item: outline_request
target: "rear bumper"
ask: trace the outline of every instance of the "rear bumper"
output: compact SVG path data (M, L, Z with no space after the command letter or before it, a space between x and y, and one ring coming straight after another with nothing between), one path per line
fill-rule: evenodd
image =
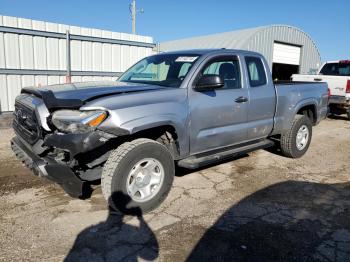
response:
M338 96L332 95L329 100L329 104L335 104L343 106L348 106L349 108L350 104L350 98L343 96Z
M18 159L22 161L27 167L33 171L35 175L45 177L57 183L71 196L77 198L83 198L87 195L91 193L90 185L78 178L69 167L58 163L53 160L46 158L41 158L33 152L23 143L21 141L19 137L14 137L11 141L11 146Z

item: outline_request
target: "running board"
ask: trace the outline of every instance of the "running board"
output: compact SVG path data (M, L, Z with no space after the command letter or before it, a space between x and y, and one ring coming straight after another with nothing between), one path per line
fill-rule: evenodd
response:
M238 155L243 154L257 150L266 148L274 146L274 142L270 140L266 139L255 143L238 147L232 148L217 152L213 154L208 153L206 156L202 154L193 156L178 161L178 165L185 168L190 169L196 169L208 165L231 158Z

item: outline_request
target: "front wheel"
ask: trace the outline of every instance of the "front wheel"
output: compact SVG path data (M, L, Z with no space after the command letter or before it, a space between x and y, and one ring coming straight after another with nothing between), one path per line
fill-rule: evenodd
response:
M175 172L175 168L174 161L171 154L164 145L149 139L136 139L136 140L122 144L111 153L103 169L101 181L103 195L111 207L125 213L146 213L154 209L165 199L171 188Z
M296 115L292 123L291 127L289 131L281 135L281 139L280 141L281 147L281 151L284 156L292 158L299 158L305 154L309 147L311 141L312 135L312 124L310 120L307 116L303 115Z

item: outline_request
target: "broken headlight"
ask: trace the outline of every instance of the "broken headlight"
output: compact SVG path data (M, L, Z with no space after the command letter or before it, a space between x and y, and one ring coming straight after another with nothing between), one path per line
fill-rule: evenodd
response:
M82 133L94 130L100 124L106 119L107 115L105 111L98 110L90 111L66 110L59 110L54 112L52 116L52 122L55 127L59 130L63 132L70 133Z

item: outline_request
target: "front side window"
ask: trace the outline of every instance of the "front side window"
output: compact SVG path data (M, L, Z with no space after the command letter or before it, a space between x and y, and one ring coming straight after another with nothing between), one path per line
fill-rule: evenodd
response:
M246 64L249 78L250 86L252 87L256 87L265 85L267 82L265 70L261 59L257 57L245 57Z
M119 79L119 81L124 82L140 83L147 84L151 84L169 87L179 87L191 68L195 62L199 57L199 55L177 54L162 54L153 56L144 59L139 62L126 71Z
M238 60L230 59L215 59L215 60L208 63L204 68L202 72L202 75L215 75L219 76L224 80L225 84L223 88L230 89L237 89L241 88L241 85L239 64Z

